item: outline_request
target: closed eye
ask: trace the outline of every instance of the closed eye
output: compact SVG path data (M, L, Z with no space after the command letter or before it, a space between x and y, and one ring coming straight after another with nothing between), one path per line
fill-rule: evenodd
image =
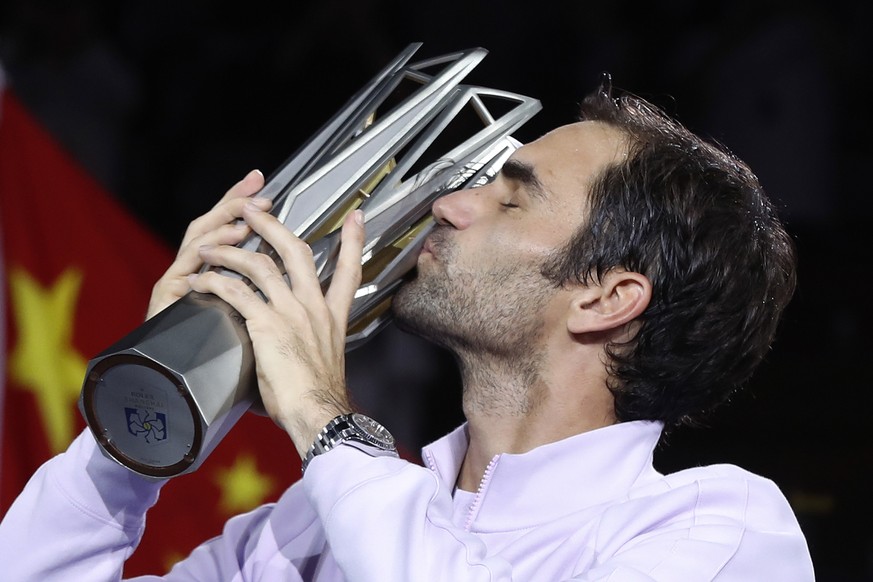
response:
M517 208L520 206L519 205L514 203L508 202L504 202L500 205L506 208Z

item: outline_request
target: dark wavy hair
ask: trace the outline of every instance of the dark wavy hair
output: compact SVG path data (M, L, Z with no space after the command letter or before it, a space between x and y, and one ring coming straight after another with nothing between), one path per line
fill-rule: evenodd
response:
M581 119L600 121L622 131L628 138L628 157L604 170L590 189L588 220L553 262L544 267L544 274L557 284L597 281L610 270L619 267L648 276L653 290L650 304L640 317L638 331L630 341L607 345L609 387L614 397L618 420L662 420L666 426L697 424L748 380L771 346L780 315L792 296L796 281L794 245L757 179L748 166L722 146L699 138L653 105L629 93L615 97L607 75L600 87L582 102Z

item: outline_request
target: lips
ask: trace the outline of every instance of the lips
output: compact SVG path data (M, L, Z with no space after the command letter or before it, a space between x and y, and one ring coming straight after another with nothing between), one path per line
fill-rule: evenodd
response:
M437 257L443 253L448 243L449 228L441 225L436 227L426 239L422 248L422 252L426 252Z

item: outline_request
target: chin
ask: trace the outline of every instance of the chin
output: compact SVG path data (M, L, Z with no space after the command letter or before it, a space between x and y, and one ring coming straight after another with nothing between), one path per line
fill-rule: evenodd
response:
M392 311L398 327L402 330L420 335L426 335L426 330L430 323L434 302L422 280L416 273L413 277L403 282L392 301Z

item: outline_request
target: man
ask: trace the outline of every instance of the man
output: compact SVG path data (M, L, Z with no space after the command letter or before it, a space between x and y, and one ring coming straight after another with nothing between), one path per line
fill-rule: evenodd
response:
M154 289L152 315L191 289L218 294L245 317L255 350L260 391L269 415L288 433L306 467L304 477L275 503L229 521L222 536L200 546L166 576L166 580L611 580L813 580L812 566L804 538L787 502L773 483L727 464L661 475L652 468L652 452L664 427L697 421L744 383L770 346L778 318L794 290L794 248L754 176L740 160L697 138L641 100L628 96L615 100L604 86L583 103L583 121L559 128L515 152L492 184L440 198L432 207L438 226L420 254L417 276L396 295L394 306L399 324L454 351L463 376L466 424L424 451L425 468L400 460L380 441L335 443L324 436L351 421L343 367L346 317L359 280L363 231L358 213L345 220L338 269L325 295L315 275L309 248L267 213L263 202L247 198L264 184L256 171L234 186L215 208L191 224L175 262ZM115 580L144 527L144 512L155 502L161 484L146 481L104 459L87 431L63 454L39 470L0 528L0 561L20 580ZM233 247L249 230L231 225L239 216L276 249L291 278L289 287L272 259ZM268 298L266 302L240 281L211 272L194 276L204 262L245 274Z

